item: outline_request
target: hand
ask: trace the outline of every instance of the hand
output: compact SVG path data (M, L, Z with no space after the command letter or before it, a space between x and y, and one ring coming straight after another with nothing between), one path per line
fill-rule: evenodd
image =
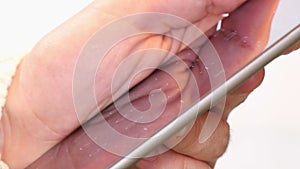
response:
M268 38L269 29L273 12L278 1L266 1L250 0L242 7L233 13L224 23L225 32L221 32L218 36L214 37L213 28L224 12L231 12L245 1L240 0L230 1L216 1L213 7L208 8L208 4L195 2L191 0L184 3L175 1L168 3L164 0L155 3L137 2L135 7L124 2L122 7L115 1L96 1L81 12L42 39L24 60L22 66L18 69L18 73L9 92L8 100L2 122L5 140L3 158L13 168L23 168L31 163L45 152L58 143L80 126L73 106L72 89L72 82L73 72L80 49L92 34L104 25L124 15L148 11L168 13L181 17L197 25L207 36L211 36L211 40L219 54L225 69L227 78L263 50ZM228 96L223 118L218 127L211 138L203 144L198 144L198 135L204 120L205 116L200 117L186 138L171 151L161 155L154 162L141 161L137 166L141 168L158 168L172 164L180 168L190 166L208 167L213 165L217 159L226 150L229 134L226 119L230 111L244 100L251 91L259 85L263 77L263 70L233 93ZM193 53L183 49L181 44L162 36L149 35L145 37L136 37L121 44L117 49L113 49L105 58L103 64L106 74L97 74L95 81L97 85L96 95L100 109L104 111L112 108L107 106L112 103L110 90L111 78L116 66L131 52L147 48L156 48L165 49L177 54L182 58L189 56L194 58ZM170 79L163 79L154 85L149 85L154 78L164 76L158 71L148 77L152 71L140 74L131 87L139 84L132 92L137 106L148 100L136 96L147 96L149 91L154 88L170 82L169 92L174 96L166 110L168 113L178 103L179 98ZM65 159L61 157L78 158L78 154L64 151L63 147L70 144L76 135L65 140L56 150L62 152L53 159L58 161L64 159L65 165L80 166L87 161ZM199 92L204 93L209 89L207 81L207 73L200 74L198 70L203 69L203 65L199 62L192 68L193 76L197 77L198 84L201 88ZM188 25L177 25L170 23L167 31L178 30L184 33ZM177 72L183 78L182 84L191 76L185 71L181 70ZM235 30L239 33L231 39L223 37L228 35L228 31ZM156 67L166 62L162 59L152 62ZM137 64L147 64L149 60L137 60L131 69ZM191 59L185 59L187 64L191 65ZM116 60L115 53L122 51ZM98 158L108 162L109 158ZM242 41L247 35L247 42ZM206 16L207 10L212 14ZM171 69L176 65L169 64ZM111 66L112 60L117 61ZM178 163L174 163L174 157ZM70 155L65 157L64 153ZM201 51L204 55L206 51ZM40 159L48 161L50 159Z

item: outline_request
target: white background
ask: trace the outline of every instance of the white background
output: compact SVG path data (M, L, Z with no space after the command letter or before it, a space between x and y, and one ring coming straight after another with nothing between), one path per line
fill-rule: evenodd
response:
M231 126L231 136L229 148L225 154L219 161L216 168L221 169L267 169L300 168L300 164L298 164L300 148L300 111L298 107L300 104L300 51L281 57L266 67L266 77L263 83L248 99L244 104L235 110L230 117L229 121ZM21 1L12 0L8 1L0 1L0 57L9 54L17 54L26 51L36 43L41 37L54 28L88 4L92 0L78 1L59 0L43 1L33 0ZM294 0L282 0L274 21L271 37L271 42L277 39L294 26L300 23L300 1Z

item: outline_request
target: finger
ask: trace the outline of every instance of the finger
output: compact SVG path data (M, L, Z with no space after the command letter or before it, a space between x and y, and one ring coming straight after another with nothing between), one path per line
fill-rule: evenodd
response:
M288 54L300 48L300 41L299 41L290 48L286 51L285 50L284 54Z
M226 98L225 106L223 114L223 118L225 121L228 117L231 111L245 101L252 91L256 89L262 82L264 78L265 74L265 70L263 69L262 69L241 85L231 93L228 94Z
M277 5L278 1L260 0L251 0L241 7L235 12L231 14L229 18L224 21L223 28L216 36L211 39L216 49L220 55L220 58L224 66L227 77L229 77L235 72L244 66L263 50L267 42L272 18ZM174 150L190 156L197 159L212 161L216 160L221 153L225 151L227 143L224 140L228 139L229 131L225 124L221 124L226 122L224 120L219 124L223 127L218 127L212 135L205 143L201 144L199 142L199 129L203 125L197 126L195 124L190 134L179 144L174 149ZM260 84L263 78L263 73L261 72L242 85L235 94L247 94L250 92ZM244 97L237 99L227 100L227 106L229 105L231 109L245 99ZM196 123L203 124L202 116ZM202 56L209 55L204 51L199 55ZM226 118L230 109L227 109L227 113L225 115ZM257 12L258 9L261 12ZM204 86L202 84L198 86Z
M210 166L206 163L202 161L197 160L190 157L186 156L183 155L170 150L170 151L167 152L158 156L146 159L140 161L136 166L141 169L159 169L163 168L182 169L211 169L211 166Z
M232 14L229 18L225 19L221 30L212 41L216 47L217 51L219 51L221 60L225 67L230 67L226 71L227 75L230 76L237 70L238 70L250 61L264 49L268 41L271 22L278 3L277 0L268 1L264 0L263 1L251 0L240 8L240 9ZM229 57L230 55L230 59L226 59Z

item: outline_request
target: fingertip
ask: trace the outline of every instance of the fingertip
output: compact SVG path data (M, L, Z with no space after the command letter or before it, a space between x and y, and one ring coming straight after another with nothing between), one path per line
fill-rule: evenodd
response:
M243 94L250 93L262 84L263 81L265 76L265 69L262 69L238 87L233 93L236 94Z

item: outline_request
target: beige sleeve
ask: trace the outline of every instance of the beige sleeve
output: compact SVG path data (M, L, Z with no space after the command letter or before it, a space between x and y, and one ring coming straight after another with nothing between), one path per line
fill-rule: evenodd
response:
M6 100L6 97L8 93L8 89L12 81L12 79L16 71L16 69L22 57L18 56L9 56L3 57L5 56L0 56L0 107L1 111L0 112L0 119L1 119L3 108L5 104Z
M2 116L2 112L6 102L6 98L8 93L8 89L12 81L12 79L16 71L16 69L20 62L22 58L21 56L0 56L0 120ZM0 161L0 169L8 169L9 167L2 161ZM3 139L3 138L4 137L0 138ZM1 151L0 154L1 156Z

